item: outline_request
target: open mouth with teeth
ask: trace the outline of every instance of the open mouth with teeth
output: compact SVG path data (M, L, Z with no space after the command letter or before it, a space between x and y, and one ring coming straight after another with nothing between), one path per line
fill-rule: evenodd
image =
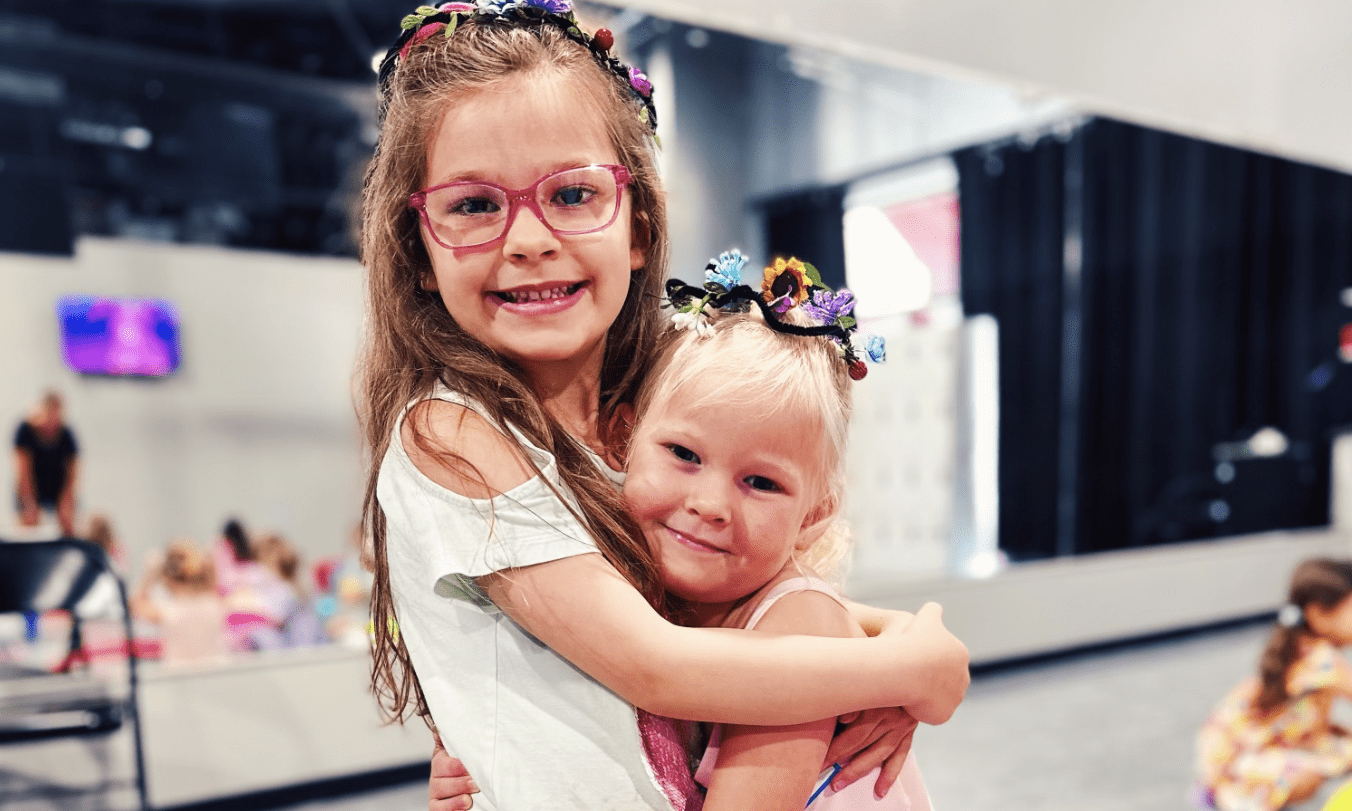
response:
M521 291L496 291L491 294L508 303L524 303L565 298L574 294L584 286L585 282L578 282L574 284L539 290Z

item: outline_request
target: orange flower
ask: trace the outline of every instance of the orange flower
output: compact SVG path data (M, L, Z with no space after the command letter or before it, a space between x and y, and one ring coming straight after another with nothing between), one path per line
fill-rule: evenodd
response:
M777 312L783 313L803 302L808 298L810 284L804 263L792 257L787 260L780 258L776 258L773 265L765 268L763 273L762 296Z

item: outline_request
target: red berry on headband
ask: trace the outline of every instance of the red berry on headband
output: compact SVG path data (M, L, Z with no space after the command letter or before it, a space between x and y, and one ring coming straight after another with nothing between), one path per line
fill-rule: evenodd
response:
M862 360L856 359L849 362L848 369L849 376L856 381L862 380L866 375L868 371L865 364Z
M609 51L614 44L614 38L613 34L609 29L601 28L596 31L593 38L593 45L602 51Z

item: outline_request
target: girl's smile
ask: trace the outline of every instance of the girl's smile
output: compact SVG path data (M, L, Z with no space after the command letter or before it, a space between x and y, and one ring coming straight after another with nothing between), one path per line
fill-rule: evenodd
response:
M786 569L804 526L811 522L821 501L820 455L812 416L789 407L774 408L758 402L708 404L698 382L681 388L668 402L654 404L641 419L630 446L624 497L660 564L663 583L670 592L697 605L698 623L711 625Z
M605 230L566 236L554 233L529 206L516 207L500 240L472 248L445 248L423 226L423 238L433 269L422 281L424 289L438 291L449 313L468 334L535 374L557 366L567 374L599 368L607 333L627 298L631 272L643 266L645 255L632 239L630 198L622 186L619 213ZM570 168L618 162L602 114L575 77L546 72L515 75L496 89L475 91L455 101L432 134L425 180L428 187L451 181L480 181L511 189L527 188L545 176Z

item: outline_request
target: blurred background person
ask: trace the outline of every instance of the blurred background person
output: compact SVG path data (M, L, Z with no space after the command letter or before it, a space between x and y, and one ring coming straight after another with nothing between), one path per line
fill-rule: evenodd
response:
M216 570L218 591L223 595L228 595L235 587L242 572L254 566L254 556L249 537L243 525L239 519L232 517L227 519L222 528L221 533L212 546L211 553Z
M180 538L172 541L162 556L152 556L141 582L129 601L134 617L159 625L161 660L167 663L190 663L222 660L227 656L225 603L217 593L214 565L209 555L192 539Z
M287 540L276 532L261 536L254 551L259 565L259 576L254 585L260 608L269 621L268 626L257 629L250 637L250 647L254 649L270 649L318 644L325 639L319 618L299 578L301 556Z
M1352 645L1352 560L1314 559L1299 564L1292 576L1287 604L1278 612L1277 623L1262 654L1257 673L1233 689L1207 719L1198 737L1198 758L1202 781L1200 805L1227 811L1274 811L1310 800L1330 780L1352 771L1352 734L1331 719L1336 700L1352 698L1352 668L1339 649Z
M77 476L78 447L74 434L64 421L62 398L56 391L48 391L28 418L19 424L14 439L16 474L16 501L20 527L38 528L44 513L53 514L63 536L75 535L75 487Z

